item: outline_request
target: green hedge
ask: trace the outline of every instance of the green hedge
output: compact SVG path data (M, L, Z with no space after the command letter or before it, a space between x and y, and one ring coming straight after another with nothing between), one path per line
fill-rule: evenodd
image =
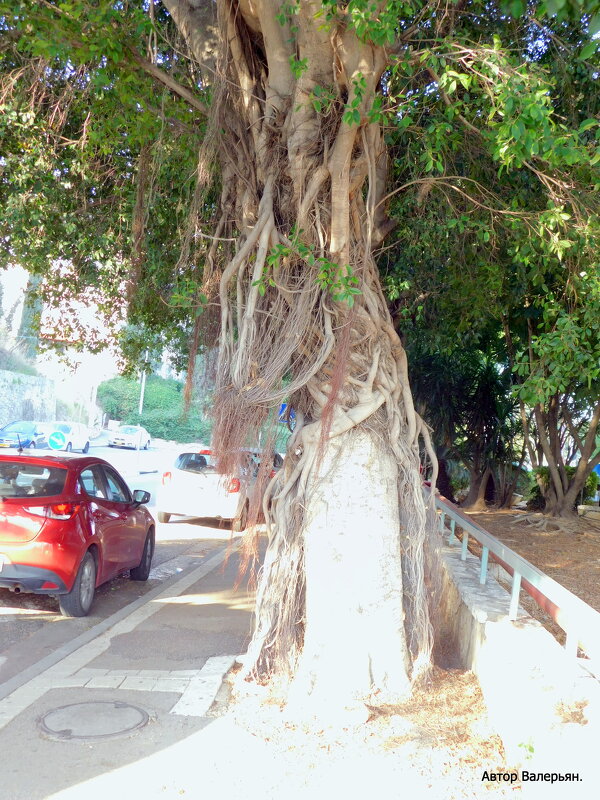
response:
M157 376L149 376L146 382L142 416L138 412L141 385L139 381L123 377L117 377L101 383L98 389L98 403L110 417L130 424L139 424L146 428L152 437L184 442L195 441L210 443L211 435L211 422L193 408L186 416L183 409L183 383L172 379L164 379Z
M141 415L136 413L128 415L124 421L130 424L139 424L146 428L152 437L182 442L200 442L210 445L212 426L210 421L202 417L196 412L191 411L187 417L182 416L182 408L174 408L166 411L157 408Z

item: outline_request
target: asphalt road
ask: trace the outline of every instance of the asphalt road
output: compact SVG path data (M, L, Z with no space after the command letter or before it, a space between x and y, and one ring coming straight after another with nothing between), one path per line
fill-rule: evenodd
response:
M0 588L0 682L6 680L55 649L156 587L165 580L191 566L198 564L201 559L222 548L232 535L229 528L214 521L183 518L169 523L156 523L156 546L150 578L146 583L131 581L127 573L98 588L90 616L78 619L65 619L59 614L57 601L50 597L27 594L16 595ZM91 443L90 454L101 457L113 465L125 479L131 489L144 489L152 494L148 508L156 519L155 497L162 473L170 467L181 450L178 446L154 445L147 451L136 451L108 447L106 433Z

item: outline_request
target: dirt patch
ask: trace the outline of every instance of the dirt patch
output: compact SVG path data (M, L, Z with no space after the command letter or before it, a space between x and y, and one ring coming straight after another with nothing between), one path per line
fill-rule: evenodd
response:
M506 765L501 740L491 729L480 688L473 673L461 670L446 670L436 667L428 684L416 690L411 699L401 705L371 708L367 722L331 727L317 724L295 723L287 717L285 707L268 689L250 684L238 686L232 673L227 678L233 686L233 697L214 710L261 743L272 774L264 797L326 797L363 798L371 793L385 798L434 797L443 800L477 800L483 796L514 797L520 794L520 783L510 785L482 780L484 772L513 771ZM377 776L377 788L372 784L373 776ZM332 794L327 793L331 782Z
M507 511L492 511L468 515L478 524L513 550L600 612L600 525L581 517L556 524L540 515L529 516L526 520L526 513L513 510ZM522 591L520 604L553 634L562 645L565 641L564 631Z

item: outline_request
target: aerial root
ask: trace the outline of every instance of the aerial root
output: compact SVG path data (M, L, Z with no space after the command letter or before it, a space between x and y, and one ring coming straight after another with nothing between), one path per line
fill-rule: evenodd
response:
M561 519L554 517L550 517L538 512L521 515L514 515L512 526L522 523L526 523L531 527L542 531L556 533L576 533L576 520Z

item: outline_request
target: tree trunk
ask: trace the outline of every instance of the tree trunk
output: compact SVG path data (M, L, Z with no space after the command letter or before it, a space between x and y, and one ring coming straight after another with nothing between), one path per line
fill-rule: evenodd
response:
M436 485L441 495L456 505L456 500L454 496L450 477L447 466L447 460L444 458L438 458L438 476Z
M352 708L358 701L371 697L373 702L395 702L409 690L409 656L405 642L398 502L397 497L398 471L393 452L381 441L367 433L351 431L330 442L319 469L312 477L308 489L309 506L304 527L304 543L306 586L306 624L303 651L289 701L316 709L329 705L339 709Z
M473 511L485 511L487 507L485 497L488 481L491 474L491 470L488 466L483 472L471 470L470 475L470 485L468 494L461 506Z
M413 408L405 353L391 320L371 251L386 231L385 202L387 164L383 135L373 110L386 62L384 47L358 39L339 8L325 26L312 2L289 5L263 0L254 3L217 1L222 44L219 79L214 88L214 117L201 158L202 165L218 158L222 172L220 229L224 238L235 238L235 254L222 262L218 297L221 307L220 351L215 402L214 445L222 472L237 470L241 447L252 443L283 400L296 409L297 423L284 466L267 487L263 504L270 540L257 593L256 626L246 662L246 676L265 681L275 672L294 674L304 645L293 693L321 699L312 705L321 713L365 699L399 700L406 692L409 668L413 679L428 661L432 643L425 592L423 553L428 529L419 473L419 436L435 462L427 429ZM178 27L193 48L191 3L168 0Z

